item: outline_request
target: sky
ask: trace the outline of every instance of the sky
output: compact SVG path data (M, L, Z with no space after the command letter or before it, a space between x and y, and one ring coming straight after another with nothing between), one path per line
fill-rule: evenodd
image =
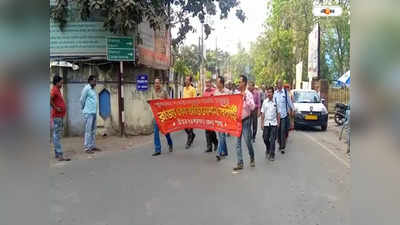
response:
M222 49L232 54L237 53L237 46L239 42L248 50L251 42L255 42L257 38L263 31L263 25L267 17L267 2L270 0L242 0L240 4L246 15L246 20L243 24L235 15L235 9L232 10L228 18L224 20L220 20L218 16L211 18L214 24L212 27L215 28L205 42L206 49L215 49L217 42L218 46L218 49ZM200 23L197 18L193 18L191 21L194 26L197 30L197 32L188 34L184 43L185 45L196 44L197 46L201 34ZM173 35L177 32L173 30L172 33Z

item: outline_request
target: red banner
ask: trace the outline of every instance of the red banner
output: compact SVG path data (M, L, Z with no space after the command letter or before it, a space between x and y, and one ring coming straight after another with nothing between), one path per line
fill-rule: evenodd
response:
M242 115L243 100L242 95L237 94L235 95L228 95L208 97L203 97L180 99L150 100L149 103L160 130L164 134L169 133L187 128L193 128L218 131L219 132L225 132L238 137L241 135L242 125L241 119Z

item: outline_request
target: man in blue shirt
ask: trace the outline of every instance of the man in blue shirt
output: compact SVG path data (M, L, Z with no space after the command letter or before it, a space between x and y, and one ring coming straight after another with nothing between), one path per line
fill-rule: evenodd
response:
M285 152L286 144L286 138L289 131L290 125L290 121L289 117L291 113L293 115L294 107L289 94L287 90L283 88L282 84L282 80L278 80L277 85L277 90L274 94L274 100L278 107L278 112L280 116L280 125L278 129L278 136L279 150L280 148L282 154L286 153Z
M84 149L87 154L92 154L96 151L100 151L100 149L96 148L95 142L96 128L97 105L98 103L97 93L95 89L96 83L96 78L94 75L90 75L88 79L88 84L84 87L82 91L80 100L82 113L83 113L85 127L84 144Z

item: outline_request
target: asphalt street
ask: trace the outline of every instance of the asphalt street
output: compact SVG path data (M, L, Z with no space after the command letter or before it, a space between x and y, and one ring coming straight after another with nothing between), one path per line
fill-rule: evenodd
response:
M256 153L256 168L250 168L247 149L243 142L245 168L237 174L232 169L236 163L235 144L233 136L228 139L229 157L217 163L214 153L205 153L205 136L203 130L195 130L197 135L192 148L184 150L186 135L183 131L172 134L175 152L167 153L166 142L163 137L163 154L157 157L151 157L154 147L150 144L126 151L106 152L99 153L92 157L52 165L50 169L50 198L51 224L64 225L217 225L289 225L293 224L304 225L329 225L350 224L350 162L339 149L344 146L334 147L337 137L330 127L326 133L315 129L308 129L292 132L288 141L286 154L277 153L275 162L265 160L265 147L259 130L255 145Z

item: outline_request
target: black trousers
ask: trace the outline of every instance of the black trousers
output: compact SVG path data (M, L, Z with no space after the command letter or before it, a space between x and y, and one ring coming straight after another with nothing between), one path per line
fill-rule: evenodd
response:
M255 111L251 112L250 119L251 117L251 125L252 139L254 140L256 137L257 133L258 117L258 112L257 110L253 110Z
M289 116L284 117L286 118L281 118L280 121L280 125L278 129L279 129L278 134L278 141L280 148L280 149L284 149L286 146L286 138L288 134L290 126L290 120Z
M275 146L277 130L277 126L264 126L263 133L263 137L266 148L266 155L269 156L269 155L274 156L275 154Z
M194 133L192 128L188 128L190 129L185 129L185 131L187 134L187 143L185 144L190 145L191 145L194 138Z
M215 131L210 130L206 130L205 132L207 145L207 150L212 150L212 144L214 144L215 148L216 149L218 145L218 141L217 136Z

